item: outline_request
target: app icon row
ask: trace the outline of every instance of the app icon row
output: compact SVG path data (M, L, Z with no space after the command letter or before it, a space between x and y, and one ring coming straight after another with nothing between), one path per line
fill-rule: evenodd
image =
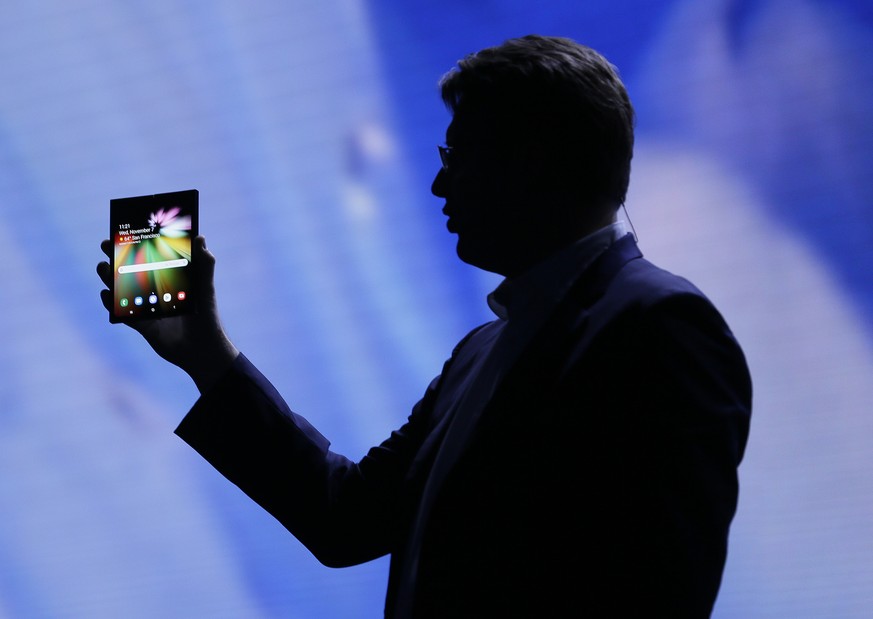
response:
M146 301L151 305L156 305L158 302L158 294L152 293L147 298L147 299L142 296L137 296L133 298L133 304L136 306L140 306L144 305ZM170 303L173 299L173 295L168 292L163 294L162 301ZM123 297L119 301L121 307L128 307L131 301L127 298ZM176 294L176 298L180 301L184 301L186 299L186 295L185 291L180 291Z

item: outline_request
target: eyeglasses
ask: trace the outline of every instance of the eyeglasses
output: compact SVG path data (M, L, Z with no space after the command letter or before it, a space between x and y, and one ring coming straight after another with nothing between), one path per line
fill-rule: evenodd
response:
M454 149L453 147L438 145L439 155L443 171L449 172Z

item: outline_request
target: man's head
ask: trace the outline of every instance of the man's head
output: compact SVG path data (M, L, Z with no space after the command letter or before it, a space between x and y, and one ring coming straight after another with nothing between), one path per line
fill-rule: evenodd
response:
M632 153L634 113L626 91L614 67L597 52L568 39L530 35L470 54L440 80L442 98L454 116L447 132L448 166L437 175L432 190L438 196L446 198L445 212L450 218L449 227L459 234L458 253L466 262L507 275L526 267L555 249L610 221L626 197Z

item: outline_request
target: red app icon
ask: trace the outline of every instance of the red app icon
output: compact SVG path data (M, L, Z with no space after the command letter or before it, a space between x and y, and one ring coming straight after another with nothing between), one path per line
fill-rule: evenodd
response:
M183 291L179 291L177 295L179 301L184 300L185 300L186 296L186 293Z

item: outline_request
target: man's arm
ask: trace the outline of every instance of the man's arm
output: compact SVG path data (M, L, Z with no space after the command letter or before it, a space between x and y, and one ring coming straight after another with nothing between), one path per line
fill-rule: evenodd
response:
M307 420L293 412L265 377L235 348L220 324L213 281L215 259L199 235L192 246L201 302L196 314L131 323L161 357L190 374L202 396L177 428L177 434L299 538L321 562L333 566L349 565L369 560L389 552L397 531L396 521L399 487L426 431L420 402L407 424L374 449L358 464L329 451L329 442ZM110 286L112 276L108 262L100 262L96 269L105 286ZM102 290L101 300L108 310L112 302L109 290ZM106 254L113 250L110 241L100 244ZM423 402L429 401L436 386L431 385Z
M406 423L356 463L329 450L330 443L303 417L293 412L268 380L241 354L215 385L202 396L177 428L176 433L228 479L274 517L307 547L320 562L331 567L340 567L362 563L394 551L405 533L411 497L416 496L416 481L410 479L410 471L434 425L431 413L441 378L437 377L428 387L423 398L415 405Z

